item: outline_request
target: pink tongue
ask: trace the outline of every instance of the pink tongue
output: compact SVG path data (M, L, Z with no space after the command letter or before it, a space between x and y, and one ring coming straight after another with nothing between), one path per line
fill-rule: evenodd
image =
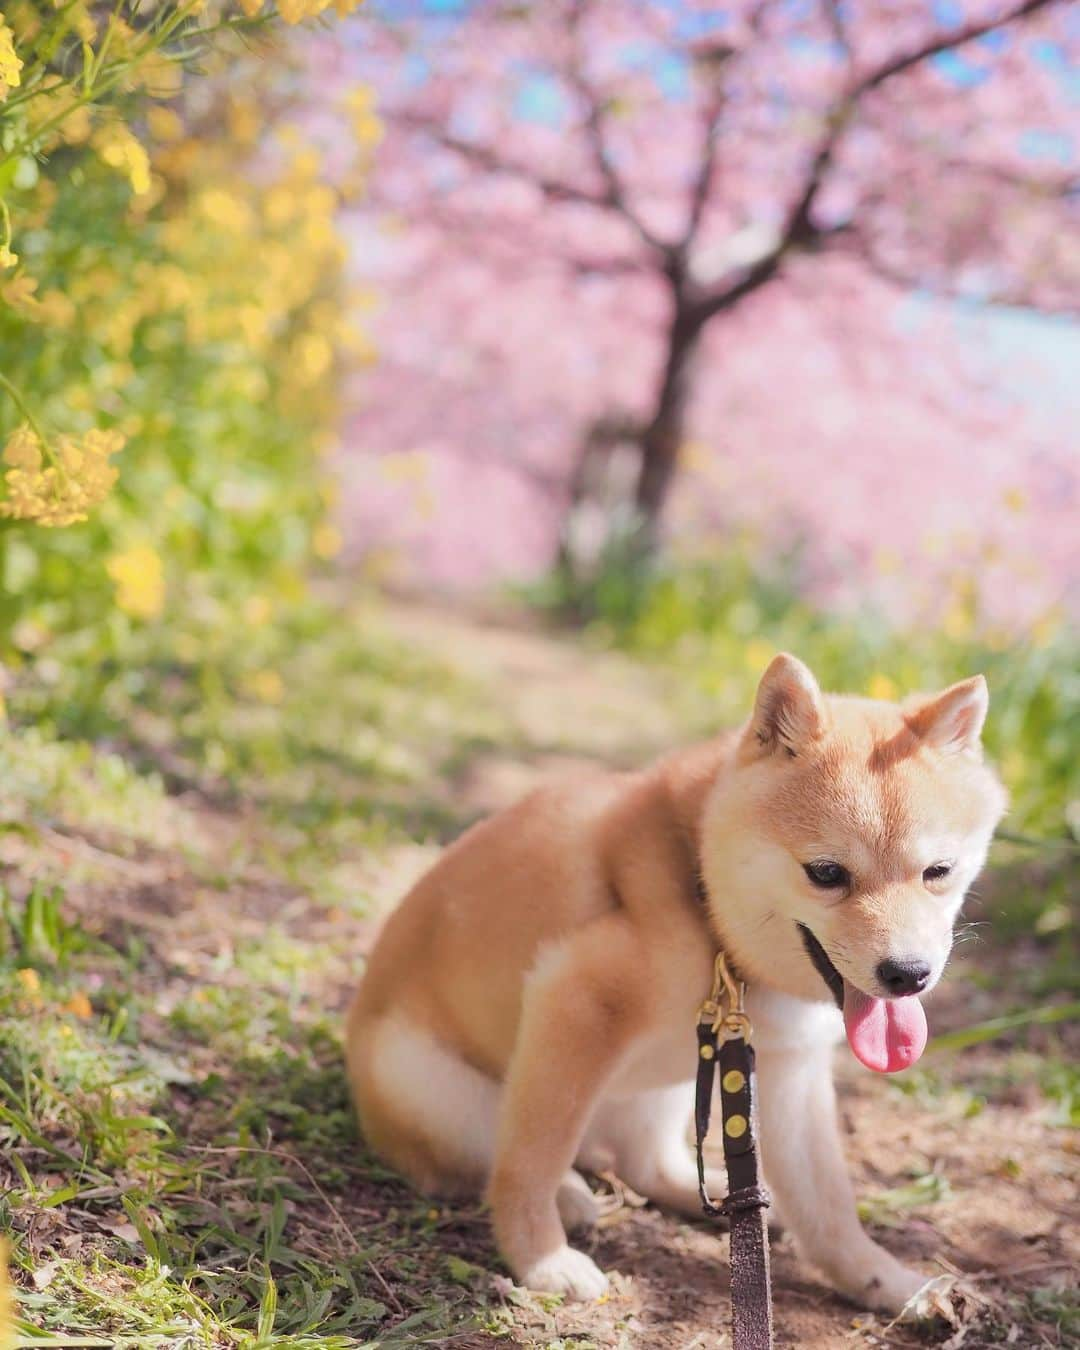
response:
M848 1042L857 1059L865 1066L875 1071L892 1073L905 1069L917 1061L925 1048L928 1033L925 1013L917 996L888 1000L870 997L845 980L843 1013Z

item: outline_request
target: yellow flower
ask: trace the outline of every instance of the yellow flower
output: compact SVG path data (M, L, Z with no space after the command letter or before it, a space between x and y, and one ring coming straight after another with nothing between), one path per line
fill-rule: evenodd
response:
M159 617L164 607L165 597L165 583L161 558L153 548L147 545L136 545L107 559L106 569L116 588L116 604L123 612L135 618L149 620Z
M312 550L317 557L324 560L330 560L339 554L343 545L342 535L336 527L328 522L321 522L315 526L312 535Z
M294 25L309 17L314 17L330 0L278 0L277 8L280 15L287 24Z
M33 998L40 995L41 982L37 971L32 968L21 968L16 971L16 976L25 991Z
M338 17L344 17L356 9L363 0L277 0L278 13L287 24L294 25L323 13L332 3ZM248 13L247 6L253 0L240 0L241 6ZM258 13L259 4L254 11Z
M752 639L747 645L744 656L745 662L750 671L756 673L763 672L772 659L775 653L775 648L769 643L761 639Z
M382 138L384 128L375 111L374 94L367 86L358 86L344 98L344 107L350 116L356 141L359 145L369 147L376 145Z
M882 673L876 672L871 677L867 685L867 693L870 698L878 700L889 701L894 700L898 694L897 686L889 677Z
M16 430L5 447L4 460L13 466L3 474L8 496L0 504L0 516L34 521L39 525L53 527L69 525L86 519L88 510L102 502L115 481L117 472L108 459L123 447L125 437L117 431L90 430L79 444L70 436L61 436L53 447L45 446L32 430L24 426Z
M4 20L3 12L0 12L0 103L5 100L10 88L18 87L21 82L20 73L23 67L23 62L16 52L14 45L14 33Z
M134 70L140 84L153 99L167 99L176 97L182 89L183 71L179 62L168 58L159 51L148 54L139 62Z
M308 332L300 335L291 346L290 373L297 382L304 385L315 384L331 367L334 354L332 344L319 332Z
M60 290L55 288L47 291L42 295L37 305L37 318L43 323L56 328L69 328L76 318L76 308L70 297Z
M246 621L254 627L264 626L270 619L272 615L272 606L268 598L263 595L257 594L249 597L244 604L243 612Z
M35 294L39 281L24 272L8 280L0 290L0 295L11 308L31 318L36 318L39 304Z
M285 687L281 675L276 671L269 668L250 673L243 682L246 690L259 701L270 704L281 704L285 695Z
M91 1003L86 994L80 991L72 995L62 1006L62 1010L70 1013L82 1020L90 1019L93 1011Z
M41 444L37 435L28 424L24 423L11 434L5 447L3 457L5 462L15 468L34 471L40 468L42 461Z
M16 266L19 259L17 254L13 252L7 244L0 245L0 269L7 269Z
M183 139L185 133L184 122L174 110L158 106L152 106L147 110L146 121L151 134L156 141L174 143Z
M250 206L240 195L218 187L205 189L197 198L197 208L209 224L237 234L251 232L254 228L254 217Z
M126 174L134 193L139 196L150 191L151 183L149 158L144 147L127 127L121 123L113 121L100 129L93 138L93 144L104 163Z
M234 98L230 102L227 113L229 132L232 139L242 145L253 145L262 129L262 121L258 106L253 100Z
M973 629L973 618L970 607L964 600L958 599L949 605L942 616L941 623L942 629L947 636L955 641L959 641L969 637Z

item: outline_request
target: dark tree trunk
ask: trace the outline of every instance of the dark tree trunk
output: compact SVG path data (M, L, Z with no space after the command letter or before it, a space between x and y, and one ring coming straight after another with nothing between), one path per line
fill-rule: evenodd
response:
M669 331L666 361L658 393L655 411L641 438L641 464L635 492L635 504L640 520L641 544L644 552L651 551L655 544L661 515L677 471L679 452L684 436L694 362L700 346L703 325L696 316L689 315L676 298L675 309Z
M627 558L647 559L656 548L662 512L677 473L679 454L684 435L694 367L705 319L686 304L677 283L672 286L672 316L667 330L665 358L652 412L644 423L636 424L624 418L605 417L592 424L582 442L568 492L569 499L559 547L557 568L571 586L587 582L588 574L603 555L603 548L580 555L574 536L574 523L583 506L591 502L610 511L608 544L625 548ZM633 474L621 493L612 489L611 458L622 447L634 452Z

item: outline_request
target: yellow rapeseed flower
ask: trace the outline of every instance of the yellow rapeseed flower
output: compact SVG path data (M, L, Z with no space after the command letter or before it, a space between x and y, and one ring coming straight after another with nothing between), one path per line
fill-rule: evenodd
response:
M896 698L898 691L894 682L886 675L876 671L867 682L867 693L870 698L878 700L890 701Z
M153 105L146 111L146 122L151 134L156 141L174 143L183 139L186 131L181 117L172 109Z
M39 302L35 294L38 286L38 280L24 272L7 281L0 289L0 298L13 309L30 318L36 318Z
M41 984L40 977L35 969L29 967L17 969L16 976L25 992L35 999L40 997Z
M249 597L244 604L243 611L245 620L254 627L261 627L271 620L273 610L270 600L264 595L256 594Z
M109 167L117 169L126 175L135 194L140 195L150 192L151 182L149 158L145 149L128 127L113 120L100 129L93 137L93 144L101 158Z
M366 86L359 86L349 92L343 101L345 109L350 116L354 137L358 145L369 147L377 145L382 138L384 130L383 125L375 111L375 103L373 91Z
M230 101L227 113L230 138L242 145L251 145L255 143L262 128L263 123L257 103L253 99L235 98Z
M18 87L21 82L22 61L15 51L13 30L5 23L3 12L0 12L0 103L5 100L10 88Z
M161 558L150 545L136 545L109 558L106 562L106 571L114 583L118 608L132 617L149 621L159 616L164 608L165 596L165 582Z
M277 0L277 11L286 24L295 25L308 18L316 17L332 6L338 17L344 17L351 13L358 7L362 0ZM248 6L255 0L240 0L241 7L248 13ZM260 1L250 13L257 13L261 5Z
M340 553L343 546L343 539L340 531L331 523L325 521L317 524L312 531L311 543L314 554L319 558L325 560L333 559Z
M53 288L42 295L37 305L37 318L43 323L59 329L69 328L75 320L76 308L69 296L63 291Z
M756 673L763 672L772 659L775 653L775 648L769 643L762 639L755 638L748 643L744 654L745 663L750 671Z
M251 673L244 679L244 685L248 693L263 703L278 705L284 700L285 688L281 675L274 669L263 669Z
M44 446L35 431L24 425L15 431L6 443L3 459L10 466L3 476L8 495L0 503L0 516L33 521L42 526L63 526L87 519L89 509L98 505L108 493L118 473L108 460L124 446L124 436L116 430L90 430L79 442L69 436L60 436L52 447Z
M23 424L14 431L9 438L3 453L3 458L6 463L14 468L35 471L41 467L42 455L40 440L28 424Z

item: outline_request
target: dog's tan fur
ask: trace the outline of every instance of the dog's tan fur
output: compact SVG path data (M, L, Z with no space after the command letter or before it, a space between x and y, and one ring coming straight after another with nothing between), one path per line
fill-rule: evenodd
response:
M882 994L874 973L883 958L921 956L940 978L962 896L981 865L1006 798L977 744L988 700L981 676L905 706L821 694L808 669L783 655L765 672L748 725L634 774L594 773L544 788L467 832L414 887L381 933L349 1016L346 1056L361 1123L374 1150L425 1190L441 1193L488 1191L498 1245L515 1276L528 1286L587 1298L602 1293L607 1280L588 1256L567 1244L565 1229L596 1217L591 1194L575 1168L613 1168L635 1191L686 1214L700 1213L686 1130L692 1102L693 1026L720 945L748 983L759 1068L762 1159L777 1209L805 1255L839 1290L865 1305L897 1311L927 1277L902 1266L865 1235L858 1221L837 1133L829 1062L840 1019L803 947L796 923L808 924L845 978L869 993ZM819 858L842 859L853 877L841 895L814 889L801 865ZM954 864L945 881L924 882L924 869L946 858Z

